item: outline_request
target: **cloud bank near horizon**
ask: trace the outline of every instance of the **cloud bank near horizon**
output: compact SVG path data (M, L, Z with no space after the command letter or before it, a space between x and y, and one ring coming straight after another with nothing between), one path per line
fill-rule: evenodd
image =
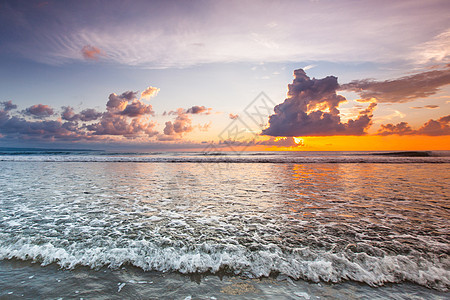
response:
M419 98L425 98L435 94L444 86L450 84L450 65L446 65L445 69L424 72L396 79L383 81L365 80L356 80L347 84L339 85L336 77L331 76L321 79L312 79L306 75L305 70L299 69L294 71L294 80L288 87L287 98L274 108L275 113L269 117L269 125L261 134L275 137L286 136L296 137L305 136L361 135L365 135L372 124L373 112L378 103L400 103L409 102ZM376 134L381 135L426 135L431 136L450 135L449 126L450 116L445 116L436 120L430 119L421 127L414 131L406 121L398 124L382 124ZM357 117L342 123L339 107L342 103L348 102L346 98L337 94L337 90L349 90L357 93L363 98L356 101L371 103L364 109L359 111ZM439 108L435 105L425 105L424 108Z
M208 125L193 125L189 115L198 114L210 114L213 109L196 105L186 109L179 109L171 115L176 114L175 120L166 122L166 126L161 133L156 128L157 123L151 119L156 115L151 104L144 103L141 99L154 97L160 89L153 87L148 87L139 96L139 92L127 91L120 94L111 93L106 104L106 110L101 112L91 108L76 112L74 108L69 106L62 106L60 113L48 105L40 104L33 105L21 111L17 111L17 106L11 100L0 102L0 139L12 141L63 142L100 142L149 141L153 140L166 141L176 141L183 137L184 133L190 132L197 128L203 131L208 130Z
M89 107L78 112L71 106L62 106L60 111L44 104L36 104L20 111L11 100L0 102L0 141L71 142L98 142L135 143L141 142L150 143L193 143L185 138L186 134L195 130L206 131L210 128L211 122L203 124L193 124L194 115L211 116L213 109L202 105L195 105L166 112L160 115L174 119L164 122L162 130L158 129L154 118L156 114L151 105L141 100L155 97L160 88L150 86L141 93L134 91L127 91L120 94L110 93L103 112ZM435 94L438 90L449 83L445 72L434 73L431 77L437 81L430 85L429 71L396 79L377 82L367 85L367 80L353 81L349 84L339 85L337 77L329 76L321 79L311 78L302 69L294 70L294 78L292 83L288 85L288 94L284 102L275 106L274 113L269 118L269 126L262 131L262 135L270 136L269 140L254 140L251 145L298 147L291 139L280 139L276 137L328 136L343 135L359 136L367 134L373 120L373 113L379 103L401 103L424 97ZM374 135L386 136L391 135L422 135L433 136L450 135L450 115L435 119L431 119L415 130L407 122L382 124ZM362 97L359 104L354 107L356 112L353 118L343 121L339 107L348 100L337 92L344 89L349 89L363 96L369 93L370 99ZM385 86L399 85L401 91L394 97ZM440 108L436 105L425 105L421 107L411 107L415 109L425 108L432 109ZM407 85L408 80L413 83L413 87L401 89ZM240 116L231 114L227 117L234 120ZM362 82L361 86L355 87Z

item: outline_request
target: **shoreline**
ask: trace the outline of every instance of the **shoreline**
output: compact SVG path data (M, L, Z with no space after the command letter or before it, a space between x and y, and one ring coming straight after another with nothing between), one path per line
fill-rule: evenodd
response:
M378 287L372 287L363 283L349 281L338 283L317 283L300 280L293 280L285 276L251 279L236 276L207 274L192 274L188 275L172 272L143 271L142 269L128 265L115 270L107 268L96 270L85 267L78 267L72 270L65 270L54 264L43 266L30 261L12 260L2 260L0 264L0 297L29 299L36 298L79 298L114 299L127 298L192 299L267 299L275 297L279 299L290 299L294 297L300 299L343 299L368 297L372 299L422 297L428 299L445 299L447 293L428 288L408 282L398 283L391 283Z

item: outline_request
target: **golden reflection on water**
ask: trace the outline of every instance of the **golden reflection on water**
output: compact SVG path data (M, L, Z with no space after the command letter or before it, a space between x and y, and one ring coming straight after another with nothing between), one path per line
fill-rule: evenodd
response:
M29 240L31 244L44 245L51 244L75 255L83 254L86 249L101 249L114 252L116 248L124 249L124 260L128 259L129 249L135 249L136 259L158 257L157 263L166 259L165 251L174 251L174 259L180 259L188 252L194 264L198 253L208 256L235 254L249 262L258 259L257 268L266 262L265 255L278 255L273 265L269 263L268 268L282 266L291 267L291 258L300 259L298 266L303 271L304 262L315 261L333 263L335 272L341 272L343 256L350 262L336 278L347 278L347 271L354 271L355 263L364 266L363 275L373 271L373 259L380 261L379 268L391 268L390 262L384 262L385 256L398 256L401 263L407 257L419 272L428 270L426 262L443 270L448 264L448 230L450 190L450 168L448 164L320 164L224 163L83 163L69 162L63 163L4 163L0 178L0 217L3 237L8 245L20 243L22 238ZM326 269L323 276L330 276ZM237 265L245 269L247 265Z
M448 217L446 210L441 208L448 208L449 192L448 183L450 179L447 171L435 170L437 166L420 164L414 166L397 164L295 164L284 166L284 181L287 186L283 189L291 196L294 192L296 197L294 202L291 197L287 197L285 203L289 210L298 213L306 218L319 218L323 220L337 220L345 218L354 218L378 224L394 223L400 227L406 227L435 218ZM447 166L440 165L439 169L449 170ZM436 202L440 203L436 207ZM429 180L433 178L438 180Z
M70 179L75 183L70 189L73 194L81 194L88 201L101 201L110 213L122 213L121 218L152 218L147 222L148 226L163 225L174 216L181 215L188 224L195 225L198 218L221 218L241 228L247 228L243 218L257 218L259 222L288 222L284 226L293 220L310 222L307 226L351 226L361 228L373 226L386 226L396 232L418 231L431 232L443 227L448 220L450 170L446 164L344 164L296 164L212 163L208 164L188 163L90 163L87 173L82 164L72 163L47 165L38 172L53 174L50 178Z

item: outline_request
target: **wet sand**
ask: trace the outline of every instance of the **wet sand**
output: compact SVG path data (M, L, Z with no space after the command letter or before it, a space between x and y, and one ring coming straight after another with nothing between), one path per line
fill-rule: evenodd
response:
M0 262L0 299L156 299L305 299L446 299L447 293L433 290L412 283L390 284L380 287L371 287L365 284L353 282L347 282L335 284L316 283L299 280L295 281L285 276L256 279L250 279L241 277L210 275L212 274L185 275L177 273L145 272L138 268L128 266L115 270L104 268L97 270L81 267L70 270L63 270L54 264L44 267L27 261L8 260Z

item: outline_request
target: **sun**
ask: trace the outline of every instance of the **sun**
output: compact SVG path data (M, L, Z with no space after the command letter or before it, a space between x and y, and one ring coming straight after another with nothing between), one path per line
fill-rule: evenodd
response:
M304 140L302 138L298 137L293 137L295 143L299 145L303 145L304 144Z

